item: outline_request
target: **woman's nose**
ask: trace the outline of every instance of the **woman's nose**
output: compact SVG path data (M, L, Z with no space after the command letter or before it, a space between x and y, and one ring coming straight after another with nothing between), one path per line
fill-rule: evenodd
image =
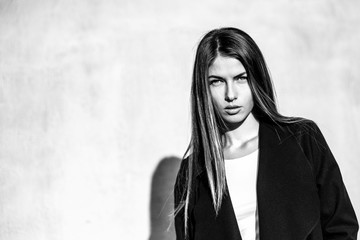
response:
M237 94L232 83L228 83L230 84L227 84L225 96L225 100L228 102L232 102L233 101L237 98Z

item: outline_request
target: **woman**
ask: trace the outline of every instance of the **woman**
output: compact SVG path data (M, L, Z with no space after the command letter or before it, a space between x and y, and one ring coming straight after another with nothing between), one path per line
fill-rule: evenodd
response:
M177 239L213 240L220 239L233 240L244 239L278 240L315 239L357 239L358 224L354 211L342 180L338 166L326 142L316 124L309 120L282 116L277 110L272 83L263 57L255 42L243 31L233 28L223 28L211 31L204 36L198 47L195 60L191 93L192 103L192 129L191 142L180 167L174 189L175 207L175 224Z

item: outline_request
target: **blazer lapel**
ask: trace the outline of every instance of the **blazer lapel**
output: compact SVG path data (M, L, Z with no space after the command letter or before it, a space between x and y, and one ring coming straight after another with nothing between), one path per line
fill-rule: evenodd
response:
M209 240L241 240L240 232L238 227L237 222L231 200L228 193L224 196L221 207L217 216L216 215L214 210L209 187L208 186L207 180L205 172L198 175L198 186L196 191L197 199L197 203L194 209L194 219L197 219L196 223L194 235L194 239Z
M314 227L319 219L319 201L317 195L317 191L310 165L293 135L289 129L271 126L265 123L261 123L259 133L259 159L258 170L257 191L259 222L260 240L283 239L305 239Z

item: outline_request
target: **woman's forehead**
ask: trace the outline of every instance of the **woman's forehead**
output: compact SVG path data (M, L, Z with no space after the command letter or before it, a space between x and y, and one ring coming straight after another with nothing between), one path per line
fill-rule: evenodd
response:
M231 57L226 57L220 55L215 58L215 59L209 68L209 76L213 75L220 76L235 76L240 74L246 71L243 65L238 59Z

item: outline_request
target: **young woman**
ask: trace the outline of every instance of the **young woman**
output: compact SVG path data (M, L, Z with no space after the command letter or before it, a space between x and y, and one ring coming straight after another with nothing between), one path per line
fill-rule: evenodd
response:
M197 49L194 67L191 93L192 111L192 129L191 142L180 167L174 189L175 207L175 225L177 239L214 240L247 240L251 239L270 240L290 240L353 239L357 238L358 224L354 211L347 193L337 164L324 138L316 124L310 120L282 116L277 110L272 83L263 57L258 47L251 37L241 30L233 28L223 28L211 31L204 36Z

